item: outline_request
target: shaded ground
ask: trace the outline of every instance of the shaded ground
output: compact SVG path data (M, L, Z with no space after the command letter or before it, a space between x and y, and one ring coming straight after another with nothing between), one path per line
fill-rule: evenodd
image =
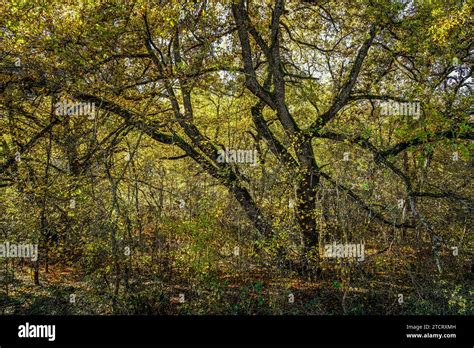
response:
M438 275L434 262L419 262L425 254L404 248L392 249L368 259L363 263L344 264L324 261L321 273L316 277L305 276L268 266L249 265L245 270L228 268L227 272L221 268L219 273L211 272L190 278L185 270L175 269L171 279L162 278L146 269L134 269L131 273L141 275L130 279L128 286L122 286L114 297L109 280L104 280L102 287L91 281L84 281L84 274L78 269L56 265L50 266L48 273L41 272L41 286L35 286L32 281L32 271L26 267L16 269L14 280L7 286L3 286L0 299L0 307L3 314L218 314L284 314L307 315L362 314L473 314L473 283L470 274L460 280L456 272L449 272L460 260L454 260L446 253L442 258L446 271Z

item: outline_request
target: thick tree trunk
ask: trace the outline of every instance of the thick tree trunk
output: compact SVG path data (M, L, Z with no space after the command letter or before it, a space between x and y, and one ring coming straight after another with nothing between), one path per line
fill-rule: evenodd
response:
M297 191L297 220L301 230L303 238L304 250L305 254L310 251L312 247L317 247L319 241L316 220L314 215L314 211L316 206L316 189L319 184L319 176L311 172L306 174L305 174L298 184Z
M262 213L251 196L247 189L235 183L235 184L229 187L230 190L245 212L247 216L254 226L260 233L266 237L270 237L272 232L270 223L264 218Z

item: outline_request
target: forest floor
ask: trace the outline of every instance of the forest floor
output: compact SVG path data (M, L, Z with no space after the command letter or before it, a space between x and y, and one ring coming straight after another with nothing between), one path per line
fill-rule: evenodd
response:
M98 287L78 269L73 266L50 265L47 272L41 267L40 285L33 285L33 269L25 266L16 268L13 281L1 288L0 297L0 309L3 314L191 314L241 314L248 315L259 314L318 315L353 314L473 314L473 278L453 279L457 276L446 271L439 275L434 262L418 262L425 254L402 248L389 250L371 259L364 266L344 265L336 263L326 263L318 276L302 276L294 272L283 272L275 267L252 265L243 270L231 268L221 269L218 274L206 274L192 277L184 271L174 270L173 274L165 279L154 277L150 271L134 269L130 273L140 275L130 279L127 285L122 284L114 297L112 278L103 277L106 286ZM449 264L445 260L444 264L449 270ZM449 260L448 254L443 258Z

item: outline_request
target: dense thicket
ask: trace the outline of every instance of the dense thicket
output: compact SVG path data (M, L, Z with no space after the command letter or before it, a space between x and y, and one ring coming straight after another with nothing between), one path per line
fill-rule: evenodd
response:
M0 257L1 311L5 313L289 313L309 314L352 313L472 313L473 250L472 225L472 3L468 1L355 1L351 0L291 1L8 1L0 8L0 141L1 243L37 243L38 259ZM364 258L330 258L325 251L331 243L364 245Z

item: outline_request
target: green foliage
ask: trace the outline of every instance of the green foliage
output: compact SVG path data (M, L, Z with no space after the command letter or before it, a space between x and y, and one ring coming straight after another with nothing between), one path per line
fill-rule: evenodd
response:
M277 15L274 1L253 2L241 9L247 17L238 19L238 2L139 1L6 1L0 10L0 241L36 243L41 251L39 261L0 258L0 311L6 314L305 314L472 314L472 217L473 191L469 181L472 169L472 1L373 1L331 0L321 3L286 1L284 10ZM330 259L324 255L325 244L336 242L365 244L365 261ZM221 163L215 153L225 149L257 151L258 163ZM422 111L417 117L401 112L383 114L383 102L419 103ZM58 102L93 103L95 111L89 115L57 113ZM398 293L405 294L406 304L400 307L394 300ZM67 300L72 293L78 297L75 305ZM295 294L295 303L288 303L288 294Z

